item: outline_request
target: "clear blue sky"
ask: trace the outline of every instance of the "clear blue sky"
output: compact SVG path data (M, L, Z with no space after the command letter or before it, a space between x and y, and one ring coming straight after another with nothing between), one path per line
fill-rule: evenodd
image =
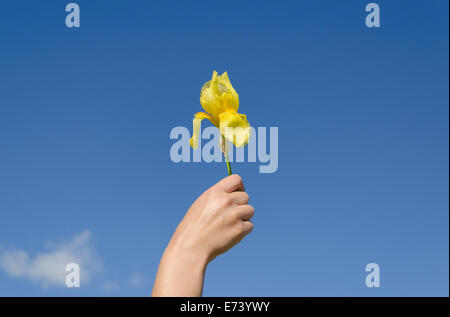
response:
M205 189L227 174L223 163L173 163L169 158L171 128L191 125L193 113L200 111L199 90L214 70L227 72L240 95L241 108L253 126L279 126L279 168L275 174L258 174L258 163L235 163L232 168L243 177L255 209L255 231L238 246L208 266L204 295L218 296L449 296L449 82L448 1L377 1L381 8L381 29L366 28L364 6L371 1L108 1L78 0L81 10L81 29L68 29L65 25L65 1L3 1L0 5L0 257L20 251L27 268L5 262L0 272L0 295L62 296L149 295L161 253L176 226L194 199ZM78 289L42 286L29 266L36 267L39 257L62 247L86 229L92 234L82 248L92 248L102 266ZM366 289L364 266L371 261L381 266L381 288ZM36 269L46 271L48 265Z

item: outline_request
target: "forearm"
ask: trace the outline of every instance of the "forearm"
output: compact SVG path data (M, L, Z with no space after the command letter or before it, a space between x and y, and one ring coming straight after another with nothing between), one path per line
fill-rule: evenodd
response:
M202 295L203 284L207 263L207 258L199 253L182 246L178 243L171 241L164 252L159 265L152 293L152 296L173 297L194 297Z

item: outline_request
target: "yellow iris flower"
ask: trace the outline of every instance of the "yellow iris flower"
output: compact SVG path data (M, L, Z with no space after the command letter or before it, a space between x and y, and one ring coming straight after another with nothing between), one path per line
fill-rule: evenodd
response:
M197 150L201 123L202 119L207 119L219 129L222 135L223 140L226 139L233 143L236 147L242 147L248 143L250 136L250 126L245 114L240 114L237 112L239 107L239 96L231 84L226 71L220 76L214 71L211 80L205 83L201 90L200 102L203 109L207 112L199 112L194 115L193 126L193 135L190 141L191 146ZM223 152L228 162L225 151Z

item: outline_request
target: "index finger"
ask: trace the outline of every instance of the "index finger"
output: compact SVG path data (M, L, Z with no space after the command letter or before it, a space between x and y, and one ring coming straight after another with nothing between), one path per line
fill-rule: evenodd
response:
M242 179L239 175L235 174L233 174L223 179L216 184L226 192L230 193L236 191L245 191L245 187L244 187Z

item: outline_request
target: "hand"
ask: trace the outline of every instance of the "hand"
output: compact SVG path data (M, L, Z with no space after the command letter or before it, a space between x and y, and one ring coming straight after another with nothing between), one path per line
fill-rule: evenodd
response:
M195 253L209 262L241 241L245 236L251 232L254 226L250 220L254 214L254 208L248 204L249 200L249 196L245 191L241 177L238 175L232 175L223 179L203 193L193 204L188 211L176 230L170 243Z
M253 230L254 225L250 220L254 214L254 208L248 204L249 197L244 188L241 177L237 175L232 175L223 179L207 190L194 202L177 228L162 257L155 281L152 296L201 296L204 276L207 264L220 254L225 252L238 243Z

